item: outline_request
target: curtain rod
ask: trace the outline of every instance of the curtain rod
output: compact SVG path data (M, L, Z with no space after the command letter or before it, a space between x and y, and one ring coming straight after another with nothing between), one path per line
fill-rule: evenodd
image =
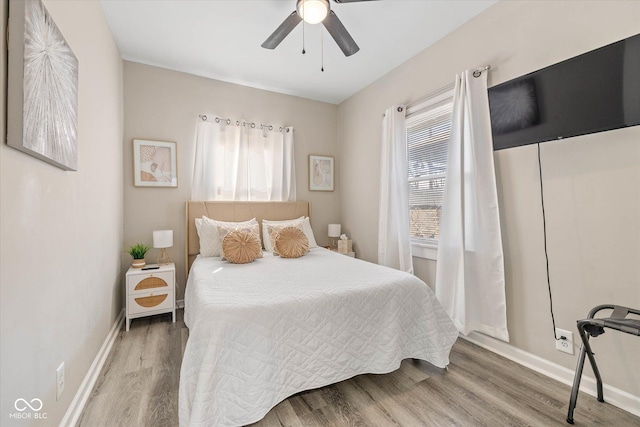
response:
M486 71L490 69L492 67L489 65L485 65L487 66L480 67L474 70L473 72L473 76L476 78L480 77L483 71Z
M256 128L256 123L236 120L235 122L235 126L249 126L252 128ZM224 122L228 125L232 124L232 120L216 117L212 120L218 123ZM259 124L260 129L265 130L273 131L275 129L273 125L269 125ZM282 132L284 129L287 133L291 131L290 127L284 128L282 126L279 126L277 131ZM199 115L199 118L203 121L209 121L207 115Z
M415 106L425 101L426 100L434 97L450 90L454 88L455 84L450 82L449 84L434 91L406 105L407 109ZM488 71L491 67L490 65L487 65L474 69L472 75L476 78L480 77L483 71Z

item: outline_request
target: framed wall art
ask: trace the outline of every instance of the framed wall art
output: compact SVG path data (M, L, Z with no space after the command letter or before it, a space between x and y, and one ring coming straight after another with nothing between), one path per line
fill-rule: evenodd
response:
M7 99L8 105L7 144L12 147L65 170L77 171L77 157L78 61L70 47L45 7L40 0L11 1L9 10L8 88Z
M177 187L177 149L176 142L169 142L133 139L134 185L138 187Z
M334 158L329 156L309 155L309 191L334 191Z

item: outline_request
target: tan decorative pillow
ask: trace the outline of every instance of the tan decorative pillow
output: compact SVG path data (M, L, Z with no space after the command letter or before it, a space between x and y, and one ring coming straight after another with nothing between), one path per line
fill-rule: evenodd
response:
M279 254L278 250L276 246L276 239L279 234L283 229L291 227L300 229L302 232L302 221L294 224L290 223L271 224L267 225L267 233L269 240L269 245L264 244L266 248L268 246L271 248L272 254L278 256Z
M298 258L306 254L309 248L309 240L300 228L290 226L282 229L278 234L275 240L274 253L277 251L282 258Z
M258 224L257 220L254 218L248 221L240 222L229 222L214 220L202 215L202 218L196 218L195 223L200 245L200 255L207 257L214 257L221 256L221 243L222 237L220 237L218 229L222 227L233 229L240 227L246 227L254 224Z
M236 264L244 264L252 262L262 254L261 245L260 241L257 235L247 230L232 230L222 239L222 246L226 259L230 262Z
M218 231L221 243L227 235L233 231L246 231L250 233L254 234L260 244L260 249L259 253L257 257L262 259L263 255L262 252L262 248L259 236L259 226L257 222L253 224L238 226L219 226ZM228 259L225 252L224 248L221 244L220 255L222 259Z
M274 249L272 240L270 238L269 229L275 226L281 226L280 230L281 229L287 226L299 226L304 230L302 226L305 216L296 219L286 220L280 220L279 221L262 219L262 227L263 235L262 233L264 247L266 251L273 252Z

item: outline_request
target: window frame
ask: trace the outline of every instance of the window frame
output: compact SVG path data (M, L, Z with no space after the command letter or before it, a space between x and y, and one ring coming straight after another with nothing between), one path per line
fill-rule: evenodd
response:
M425 99L407 108L406 113L407 118L420 114L424 114L438 107L445 101L450 100L453 108L453 104L454 88L452 84L441 89L432 95L424 98ZM431 238L420 238L411 236L410 239L412 247L412 256L433 260L437 260L438 245L439 239ZM439 179L446 179L447 174L446 171L441 173L427 176L413 177L408 176L409 172L407 169L407 185L416 182L427 182ZM409 127L407 124L407 146L408 144L408 133ZM407 148L407 160L408 158L408 146ZM408 215L411 209L409 205ZM411 192L410 186L408 191Z

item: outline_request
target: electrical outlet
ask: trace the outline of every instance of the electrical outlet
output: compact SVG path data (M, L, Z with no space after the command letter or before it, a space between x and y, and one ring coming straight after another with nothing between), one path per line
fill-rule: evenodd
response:
M556 328L556 334L557 338L556 343L556 350L558 350L572 355L574 354L573 339L573 334L572 332Z
M61 395L64 390L65 382L65 366L64 362L57 368L56 373L56 400L60 400L59 399Z

